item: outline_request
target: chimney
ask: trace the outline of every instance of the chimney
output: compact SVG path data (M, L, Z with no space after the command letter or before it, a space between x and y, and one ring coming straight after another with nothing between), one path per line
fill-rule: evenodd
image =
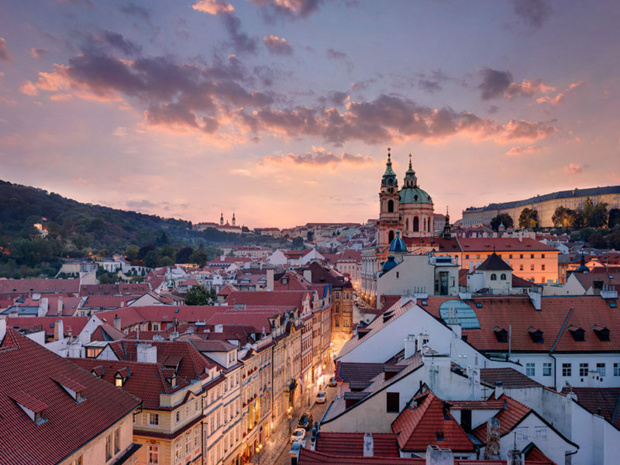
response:
M310 283L312 283L312 271L308 269L306 270L304 270L303 275L305 280L309 282Z
M48 314L48 298L45 297L40 299L38 314L39 317L42 317Z
M450 449L442 449L435 445L428 445L426 452L426 465L454 465L454 457Z
M407 359L414 355L416 351L417 346L416 342L417 342L416 336L412 334L409 334L405 340L404 345L404 358Z
M273 291L274 289L274 269L267 269L267 276L266 291Z
M496 382L495 391L495 398L498 399L504 394L503 382L502 381L498 381Z
M63 297L61 296L59 296L57 303L57 316L62 316L64 307L63 301Z
M522 455L520 450L516 449L512 449L514 450L509 450L507 456L507 465L523 465L524 463Z
M118 330L118 331L122 331L121 320L121 319L116 313L115 316L113 320L113 324L114 328Z
M373 438L371 433L368 433L364 434L364 445L363 456L366 457L373 457L374 455L374 445Z
M64 328L62 320L56 320L54 326L54 341L58 341L62 339L64 336Z
M157 363L157 347L150 344L137 344L137 361L143 363Z
M500 423L497 418L493 417L487 421L487 446L485 450L484 457L485 460L500 460Z

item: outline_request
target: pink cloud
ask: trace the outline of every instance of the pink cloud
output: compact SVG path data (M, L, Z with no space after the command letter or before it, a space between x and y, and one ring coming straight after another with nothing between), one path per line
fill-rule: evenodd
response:
M213 15L228 14L234 12L234 6L222 0L201 0L191 6L193 9L201 12Z
M507 156L515 157L525 155L529 155L539 151L543 148L539 146L515 146L506 152Z
M572 163L564 167L564 171L568 174L573 175L582 173L583 169L583 167L582 166L577 164Z

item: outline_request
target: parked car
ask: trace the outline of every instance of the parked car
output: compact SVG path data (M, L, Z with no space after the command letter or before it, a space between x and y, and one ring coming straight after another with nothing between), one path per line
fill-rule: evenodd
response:
M298 423L298 428L302 428L308 431L312 428L313 421L313 417L311 413L309 412L305 412L300 418L300 419Z
M295 429L295 430L291 436L291 441L292 443L304 441L306 433L306 430L303 428L300 427Z
M324 404L326 401L326 396L325 392L321 391L317 393L317 394L315 402L318 404Z
M335 387L337 386L337 382L335 377L331 377L329 382L328 385L330 387Z

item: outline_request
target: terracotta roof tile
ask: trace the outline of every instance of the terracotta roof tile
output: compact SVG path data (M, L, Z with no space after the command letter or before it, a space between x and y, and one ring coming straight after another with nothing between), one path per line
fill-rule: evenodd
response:
M322 453L337 456L363 456L364 446L364 433L349 433L321 432L317 440L315 450ZM395 458L400 456L396 434L388 433L372 433L374 457L389 457Z

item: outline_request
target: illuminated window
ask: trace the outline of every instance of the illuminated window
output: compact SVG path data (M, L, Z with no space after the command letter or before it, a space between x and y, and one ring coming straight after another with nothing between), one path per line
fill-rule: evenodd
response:
M158 445L148 445L147 452L147 456L148 462L146 462L150 465L158 465L159 463L159 449Z

